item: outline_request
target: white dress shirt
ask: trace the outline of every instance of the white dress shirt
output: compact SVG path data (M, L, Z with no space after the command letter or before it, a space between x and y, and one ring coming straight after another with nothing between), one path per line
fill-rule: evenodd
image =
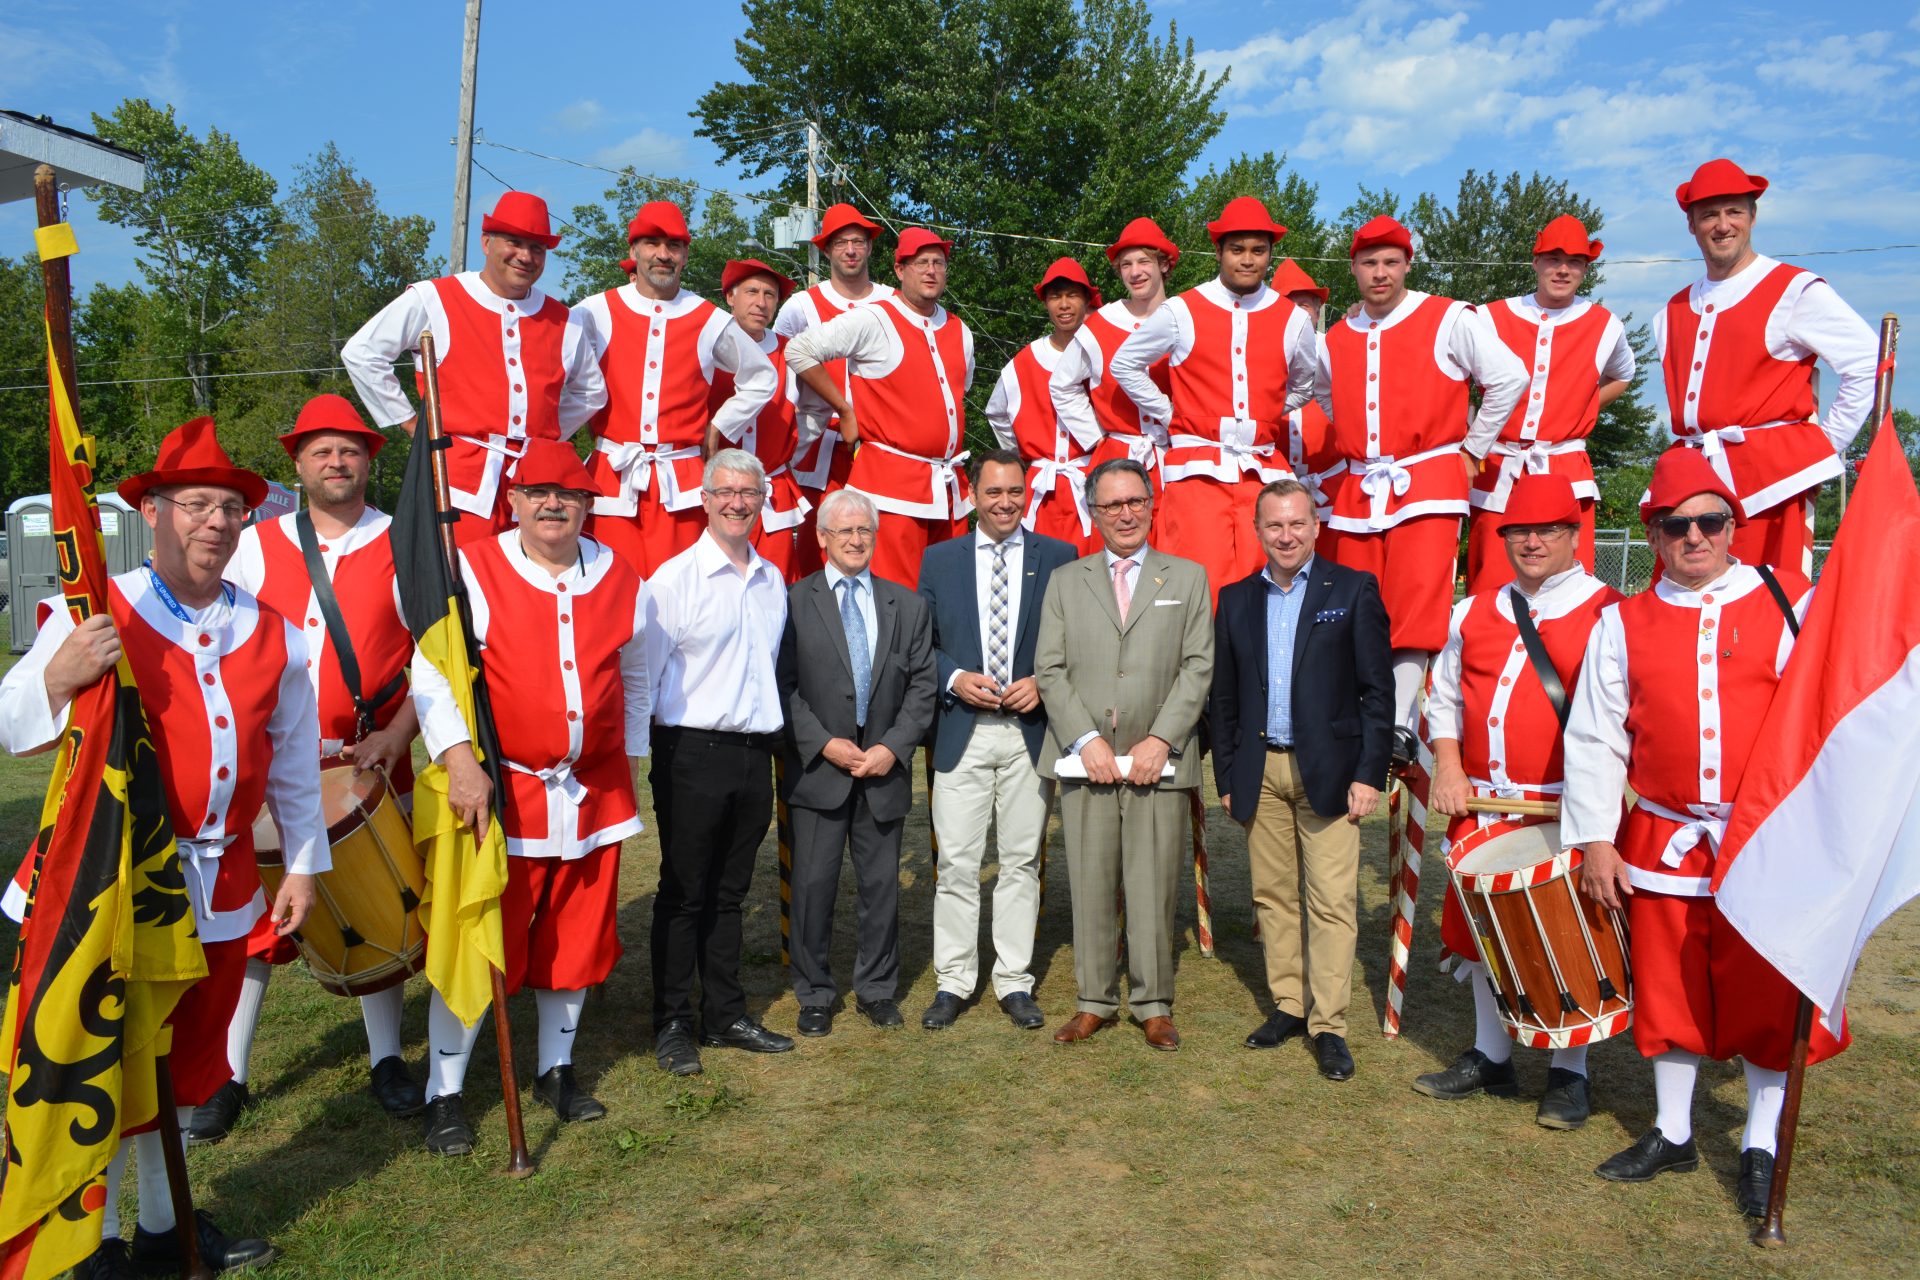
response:
M750 567L742 574L708 531L686 550L666 561L648 582L649 607L646 634L646 651L656 724L725 732L767 734L779 731L784 722L774 669L787 615L787 590L777 569L749 547Z
M976 529L973 535L976 559L976 604L979 621L979 641L983 675L990 651L990 603L992 578L997 546L1005 546L1007 582L1007 649L1009 672L1017 639L1023 575L1024 529L1017 525L1003 543L995 543L984 531ZM956 670L947 683L947 689L951 692L960 672Z
M874 581L870 569L865 569L851 578L860 584L860 589L856 591L856 606L861 616L867 640L870 661L877 661L877 615L873 591ZM833 596L837 613L844 594L840 589L840 583L850 578L830 562L825 568L826 582Z

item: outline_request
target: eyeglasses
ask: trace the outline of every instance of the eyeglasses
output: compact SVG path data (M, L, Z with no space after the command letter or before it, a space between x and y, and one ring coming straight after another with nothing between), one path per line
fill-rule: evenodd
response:
M838 540L866 540L875 536L876 531L873 527L864 525L837 529L822 527L821 531Z
M1574 526L1562 524L1550 525L1525 525L1507 526L1502 531L1502 535L1506 542L1513 544L1521 544L1536 536L1543 542L1571 533Z
M759 501L765 498L764 490L756 488L726 488L720 489L708 488L703 491L718 501L729 502L741 500L750 501Z
M179 509L192 524L200 524L206 522L216 510L229 522L241 522L249 515L251 508L239 502L217 502L201 499L181 501L155 492L154 497Z
M1133 514L1141 514L1151 506L1152 499L1149 495L1116 500L1111 502L1093 504L1094 511L1110 516L1119 514L1123 510Z
M1731 521L1731 516L1722 512L1711 512L1692 516L1668 515L1659 518L1653 523L1667 539L1680 539L1686 537L1690 526L1697 525L1702 535L1708 538L1719 536Z
M582 507L588 503L591 495L576 490L532 487L520 487L515 491L528 501L537 506L545 505L550 502L558 502L561 506L569 508Z

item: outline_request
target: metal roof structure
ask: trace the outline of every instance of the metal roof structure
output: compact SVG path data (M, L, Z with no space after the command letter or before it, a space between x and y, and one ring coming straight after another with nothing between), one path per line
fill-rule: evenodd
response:
M36 117L0 108L0 203L33 198L34 171L42 162L54 166L61 189L108 185L139 191L144 189L144 157L78 130L59 125L44 115Z

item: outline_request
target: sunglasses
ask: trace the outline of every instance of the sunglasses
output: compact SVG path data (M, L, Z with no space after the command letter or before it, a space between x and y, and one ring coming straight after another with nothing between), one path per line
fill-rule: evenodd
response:
M1732 520L1727 513L1714 512L1689 516L1669 515L1658 518L1653 524L1666 538L1678 540L1687 536L1689 527L1697 525L1703 536L1710 538L1720 535Z

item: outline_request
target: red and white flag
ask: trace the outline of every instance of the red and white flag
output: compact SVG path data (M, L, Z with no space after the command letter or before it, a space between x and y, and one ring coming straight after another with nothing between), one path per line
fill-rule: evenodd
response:
M1920 891L1920 496L1891 419L1883 421L1861 470L1860 484L1823 568L1802 632L1749 760L1711 883L1721 910L1751 944L1836 1024L1858 958L1873 929Z

